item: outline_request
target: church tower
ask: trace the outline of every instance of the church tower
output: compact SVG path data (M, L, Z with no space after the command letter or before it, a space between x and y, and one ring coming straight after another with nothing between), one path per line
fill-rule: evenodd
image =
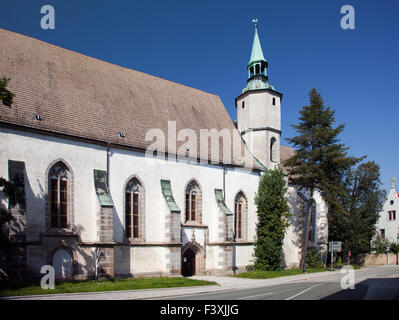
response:
M269 84L269 80L267 72L268 62L264 57L258 34L258 20L255 18L255 33L250 60L247 66L248 74L247 86L243 90L240 96L236 97L237 119L237 127L248 148L256 158L259 161L266 167L271 169L280 163L281 112L281 102L282 94L276 91L274 87Z

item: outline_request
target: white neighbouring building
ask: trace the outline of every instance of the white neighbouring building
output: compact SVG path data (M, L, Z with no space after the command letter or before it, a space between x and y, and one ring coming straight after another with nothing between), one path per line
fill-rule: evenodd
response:
M392 178L392 184L386 201L381 212L379 214L379 218L377 224L377 231L383 239L387 239L390 243L391 242L399 243L399 217L397 216L399 212L399 194L395 187L394 178Z
M281 127L281 94L269 84L267 72L268 62L264 59L256 27L253 47L248 69L247 86L236 100L237 124L233 123L218 96L140 72L108 63L22 35L0 29L0 77L11 78L8 89L16 94L12 107L0 106L0 176L8 179L24 191L26 202L10 209L14 217L6 229L13 246L7 258L11 276L18 278L39 276L42 265L54 265L57 278L92 278L97 274L104 276L144 276L163 275L224 274L232 272L233 267L243 270L252 263L257 216L254 200L262 170L274 167L292 155L293 149L280 145ZM304 221L303 214L309 195L289 185L288 198L293 215L284 241L283 266L292 267L299 265ZM317 193L313 209L310 244L325 253L327 238L327 208ZM224 151L227 140L217 137L218 148L200 149L200 134L203 130L222 132L232 141L233 150ZM186 130L196 138L189 143L178 134ZM157 134L165 133L165 144L155 139ZM158 151L151 157L146 153L149 149ZM2 206L8 206L6 199L1 198Z

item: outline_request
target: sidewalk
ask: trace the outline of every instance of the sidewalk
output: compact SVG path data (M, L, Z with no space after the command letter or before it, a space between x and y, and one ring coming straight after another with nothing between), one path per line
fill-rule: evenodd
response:
M317 273L303 274L267 279L249 279L224 276L192 276L193 279L213 281L218 283L218 285L203 286L156 289L129 290L115 291L94 292L61 294L55 294L28 296L5 297L0 299L7 300L125 300L148 299L159 299L166 298L173 296L187 295L217 292L235 290L241 290L274 285L310 279L324 278L337 275L341 271L330 271Z

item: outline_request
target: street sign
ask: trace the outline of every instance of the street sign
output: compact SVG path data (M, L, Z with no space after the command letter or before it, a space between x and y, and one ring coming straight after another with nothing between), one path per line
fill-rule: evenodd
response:
M336 252L341 252L342 246L342 241L336 241L332 242L333 241L329 242L329 252L333 251Z
M387 244L386 247L386 252L389 252L390 248L390 244Z

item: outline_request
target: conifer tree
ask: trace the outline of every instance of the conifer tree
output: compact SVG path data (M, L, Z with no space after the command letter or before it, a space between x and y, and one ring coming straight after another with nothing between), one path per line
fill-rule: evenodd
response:
M5 78L1 78L3 79L0 79L0 99L3 105L10 107L13 102L14 94L6 88L10 79Z
M274 170L267 170L262 176L258 187L258 191L255 198L255 203L257 207L258 222L256 227L255 256L255 269L260 270L277 270L281 268L281 260L283 240L285 235L285 230L288 225L289 207L285 195L287 190L286 185L285 176L281 169L278 168Z
M298 135L287 140L295 148L295 154L284 163L289 172L289 183L309 190L310 194L310 204L313 200L313 195L316 190L320 192L323 198L327 203L329 207L333 207L337 211L342 210L341 204L336 200L337 196L344 193L341 181L343 176L348 169L362 159L347 156L348 148L339 142L338 135L345 129L343 124L333 127L335 120L334 115L335 111L325 106L321 96L314 87L309 93L310 102L310 106L303 106L300 112L299 125L291 125L297 131ZM310 212L310 205L306 214L305 230L302 247L302 253L300 265L306 272L306 252L308 245L308 238L311 219Z

